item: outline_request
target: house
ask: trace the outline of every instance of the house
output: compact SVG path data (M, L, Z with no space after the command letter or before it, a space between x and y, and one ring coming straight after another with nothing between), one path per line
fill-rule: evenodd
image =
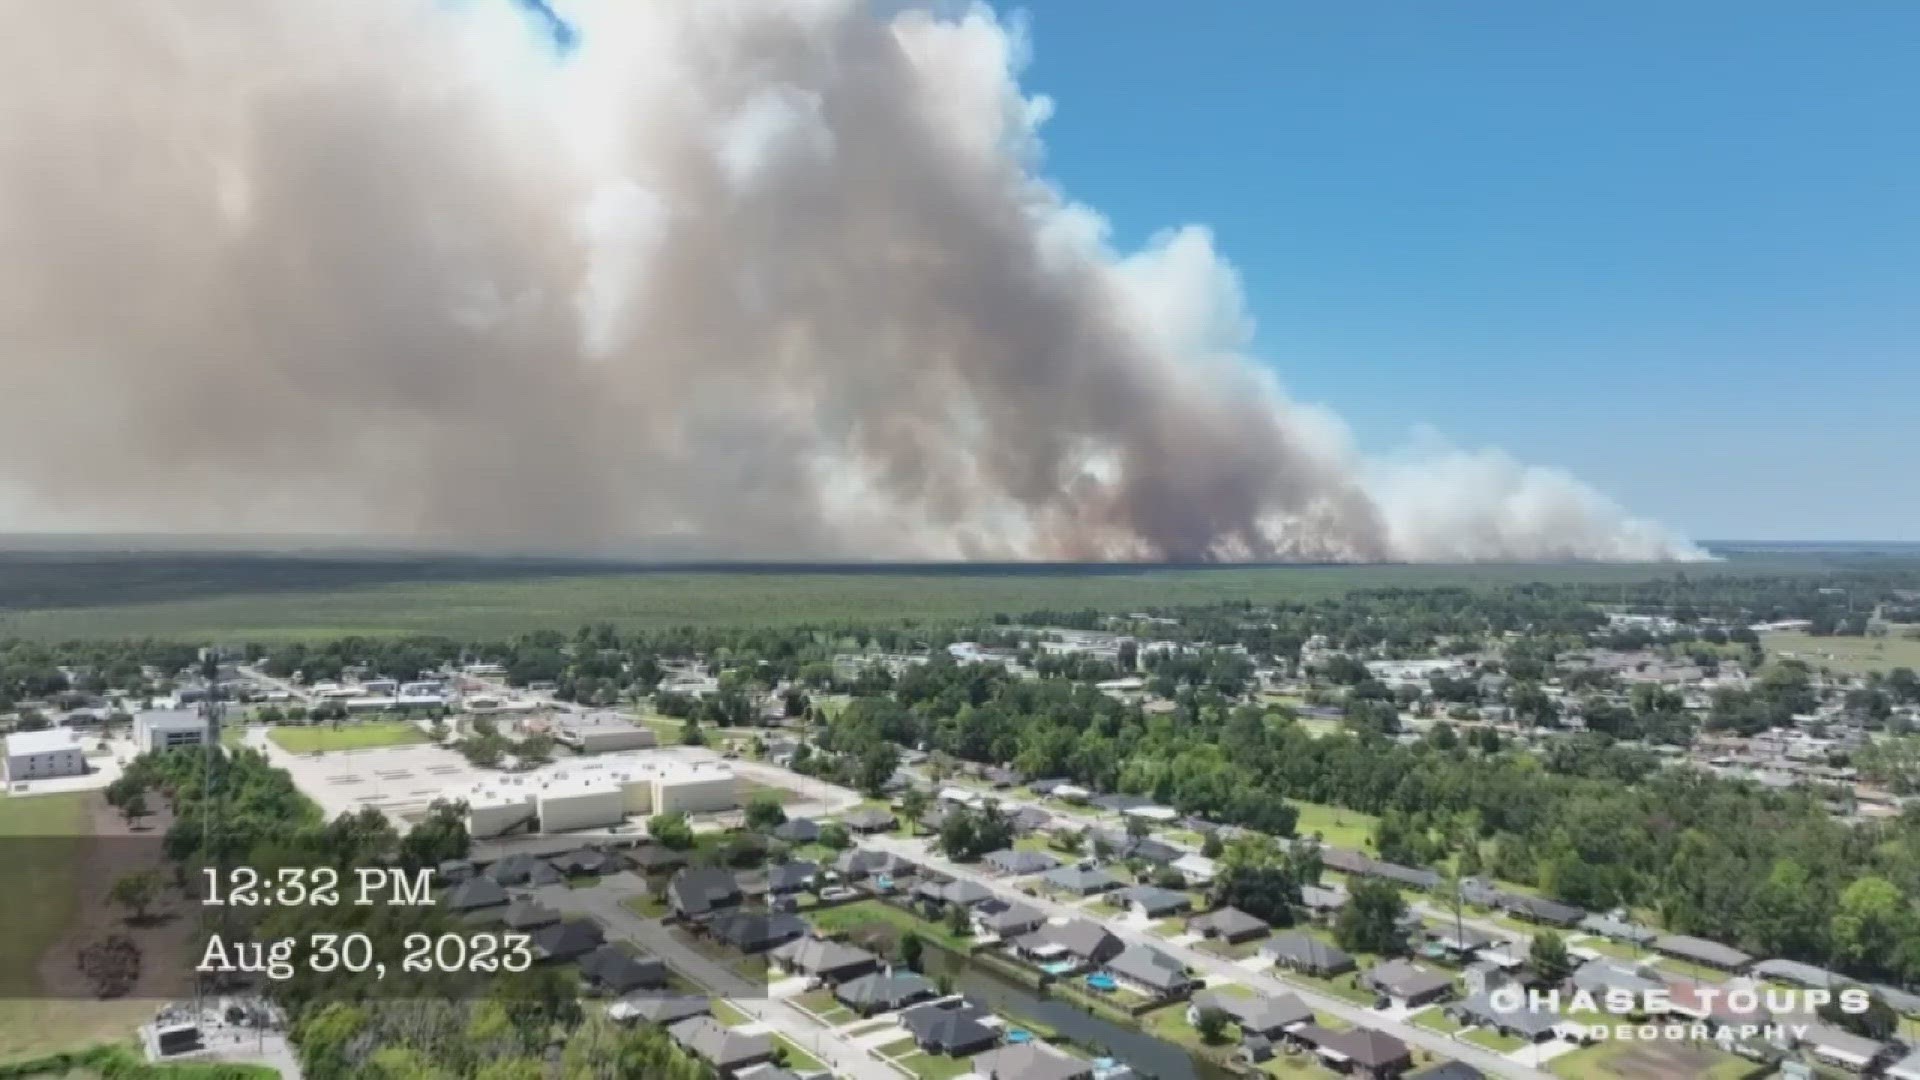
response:
M1103 846L1110 852L1112 858L1123 860L1137 859L1159 866L1170 865L1183 854L1180 850L1165 842L1148 837L1135 837L1127 833L1108 830L1094 830L1090 837L1097 851Z
M865 975L841 984L834 991L834 998L861 1016L893 1011L938 996L938 990L932 982L918 973L903 969L889 969Z
M753 1065L773 1060L776 1054L776 1043L769 1034L745 1034L722 1025L709 1015L700 1015L673 1023L667 1029L671 1038L685 1050L708 1063L723 1074L732 1074Z
M1263 996L1248 997L1222 994L1209 990L1200 990L1193 994L1186 1011L1187 1023L1197 1026L1200 1013L1209 1009L1216 1009L1227 1014L1244 1035L1254 1035L1277 1040L1296 1025L1314 1022L1314 1012L1295 994L1285 994L1273 997Z
M820 825L810 818L794 818L783 822L771 830L774 838L790 844L805 844L818 842L820 835Z
M1800 1036L1800 1044L1817 1060L1857 1074L1865 1073L1889 1056L1890 1049L1888 1044L1864 1037L1824 1024L1810 1024Z
M1339 912L1348 901L1348 893L1344 887L1336 884L1328 886L1310 885L1303 885L1300 889L1302 905L1315 918L1329 918Z
M1386 1033L1363 1027L1357 1027L1346 1031L1317 1034L1314 1045L1319 1056L1337 1069L1358 1080L1388 1080L1404 1073L1412 1064L1411 1051L1402 1041Z
M954 1057L976 1054L991 1048L999 1042L1000 1032L990 1011L962 997L918 1005L903 1010L897 1018L900 1025L912 1034L916 1046L924 1052Z
M1274 1052L1273 1040L1257 1034L1245 1034L1235 1053L1236 1060L1248 1066L1257 1066L1272 1059Z
M1041 797L1052 796L1059 787L1070 784L1070 781L1062 778L1043 778L1032 781L1027 785L1029 790L1035 795Z
M1058 860L1042 852L1004 849L987 854L982 861L995 872L1007 876L1022 876L1046 872L1059 866Z
M623 994L644 988L662 988L668 984L668 971L664 962L654 956L633 954L613 945L605 945L582 957L579 967L587 982L608 993Z
M540 904L529 897L524 897L514 901L506 910L500 920L506 928L518 931L531 931L559 922L560 918L558 913Z
M1585 917L1578 924L1580 929L1590 934L1619 942L1645 947L1658 937L1657 931L1609 915L1593 914Z
M1563 928L1575 927L1587 914L1579 907L1537 897L1515 895L1504 898L1503 909L1516 918L1538 924Z
M918 883L913 890L913 896L916 901L938 908L954 905L966 908L993 898L995 894L985 886L969 880L954 880L948 881L928 879Z
M1751 974L1760 978L1812 988L1836 989L1850 984L1854 981L1838 974L1803 962L1781 959L1767 959L1754 964L1751 969Z
M1735 948L1701 938L1685 935L1663 935L1654 940L1651 947L1655 951L1668 956L1728 972L1741 972L1754 961L1751 956Z
M1137 916L1149 919L1162 919L1190 911L1193 905L1192 897L1186 893L1148 885L1141 885L1125 889L1113 895L1111 899L1119 905L1125 906Z
M561 873L548 861L526 854L516 854L505 857L486 868L485 875L501 885L534 887L561 883L564 879Z
M883 876L893 878L909 876L918 870L913 864L888 852L862 849L844 852L835 860L834 869L845 880L856 880Z
M715 868L687 868L676 872L667 887L667 899L673 917L685 921L696 921L708 918L717 912L737 906L743 899L743 892L737 879L731 871Z
M1190 933L1196 933L1206 938L1217 939L1230 944L1237 944L1267 936L1270 931L1269 925L1264 921L1236 908L1225 907L1203 915L1188 917L1184 928Z
M744 953L761 953L800 938L808 933L808 925L795 914L779 912L731 911L714 916L708 923L708 929L713 938Z
M1204 887L1211 884L1217 876L1219 868L1216 861L1200 854L1188 853L1178 856L1168 865L1181 876L1189 886Z
M1445 973L1422 967L1404 960L1383 961L1362 975L1361 984L1389 999L1398 1008L1410 1008L1439 1000L1451 995L1454 990L1453 979Z
M550 860L555 869L567 877L596 876L611 872L617 868L615 861L606 853L592 849L580 849L555 856Z
M1408 867L1380 861L1373 861L1368 872L1370 876L1387 880L1397 884L1429 892L1439 887L1443 879L1437 872L1421 868Z
M607 1014L610 1019L621 1023L635 1022L666 1026L691 1017L710 1014L711 1000L707 996L666 994L649 991L626 995L608 1008Z
M766 891L773 895L787 895L804 891L813 887L820 869L817 863L803 859L770 865L766 871Z
M871 952L828 939L806 936L776 947L769 955L774 963L788 972L832 985L868 974L879 969L880 959Z
M984 1080L1094 1080L1094 1071L1091 1063L1039 1042L1030 1041L1002 1046L976 1056L970 1062L970 1072Z
M876 807L857 808L843 815L841 820L851 832L866 834L889 831L897 827L898 819L891 811Z
M1356 970L1353 958L1334 945L1308 934L1296 931L1276 935L1261 947L1260 955L1271 960L1277 967L1318 977L1328 977Z
M1550 1010L1534 1007L1528 1003L1519 1008L1504 1009L1496 1007L1490 995L1480 994L1446 1008L1447 1014L1464 1025L1478 1026L1529 1042L1538 1042L1552 1036L1560 1021L1559 1015Z
M1046 922L1046 916L1037 909L1024 904L993 898L975 906L970 913L975 933L1010 938L1030 933Z
M472 862L462 859L451 859L440 862L436 870L437 878L440 884L448 886L456 885L473 877L477 871Z
M589 919L576 919L543 927L531 934L531 943L534 956L540 960L562 962L585 956L605 943L604 934L599 924Z
M1044 874L1041 881L1050 888L1078 896L1088 896L1121 888L1123 882L1102 868L1083 865L1071 865L1060 867Z
M469 912L506 905L509 899L504 887L489 877L476 876L454 886L442 897L442 904L455 912Z
M1623 1000L1643 1001L1649 992L1665 990L1666 983L1646 976L1630 968L1604 958L1587 962L1575 969L1569 979L1574 990L1592 995L1598 1001L1604 1001L1610 993Z
M1494 942L1494 936L1476 928L1454 923L1446 923L1427 930L1428 946L1424 951L1436 958L1444 958L1457 962L1461 961Z
M1094 967L1102 965L1122 952L1126 946L1119 938L1098 924L1085 919L1075 919L1064 923L1046 923L1031 933L1017 939L1013 943L1016 951L1025 958L1038 962L1075 961L1080 967Z
M1052 823L1052 816L1044 811L1032 806L1023 806L1008 815L1008 822L1016 835L1025 836L1034 834L1047 828Z
M1126 948L1106 963L1105 972L1123 987L1150 999L1168 999L1180 996L1190 991L1196 981L1178 959L1145 945L1134 945Z

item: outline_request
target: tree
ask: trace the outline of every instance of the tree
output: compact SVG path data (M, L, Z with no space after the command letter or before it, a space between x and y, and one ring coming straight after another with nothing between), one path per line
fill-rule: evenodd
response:
M1218 859L1225 848L1217 830L1204 833L1201 851L1202 856L1211 859Z
M1224 1040L1227 1027L1231 1018L1225 1010L1215 1006L1207 1006L1199 1010L1195 1018L1195 1028L1204 1042L1210 1045L1218 1044Z
M149 815L151 811L146 800L144 790L135 788L118 807L129 827L135 827L138 821Z
M921 966L924 949L924 943L917 934L909 932L900 940L900 954L902 963L909 969L918 972Z
M1529 963L1548 983L1557 985L1571 974L1573 965L1563 938L1553 931L1543 930L1533 936L1529 951Z
M931 798L925 790L917 787L911 787L901 794L901 813L905 820L910 835L917 834L919 821L927 812Z
M954 937L965 937L971 935L973 925L966 909L958 904L949 904L945 910L944 922L947 929Z
M1350 888L1349 901L1342 910L1335 925L1335 937L1338 944L1347 951L1383 954L1399 952L1403 943L1398 923L1404 912L1404 903L1397 889L1387 882L1367 880L1354 883Z
M436 867L442 862L465 858L471 850L471 838L466 825L467 806L463 801L436 799L430 805L428 814L413 826L399 842L398 853L403 865L414 868Z
M1151 825L1147 819L1138 815L1126 815L1125 830L1128 837L1136 841L1148 838L1151 833Z
M1897 888L1884 878L1868 875L1855 880L1840 894L1831 922L1832 943L1837 956L1853 968L1866 968L1882 958L1893 955L1912 922L1908 909Z
M762 791L755 794L748 802L745 813L745 821L748 828L760 832L767 832L786 821L787 817L778 795L771 791Z
M648 834L655 841L672 850L685 850L693 846L694 838L692 829L685 814L677 811L653 815L648 822Z
M850 831L844 823L836 821L822 823L819 833L819 842L827 848L838 851L844 850L851 846L852 839Z
M891 742L875 740L859 756L855 777L856 785L863 793L872 798L882 797L899 766L899 752Z
M1822 1005L1816 1010L1821 1019L1842 1029L1863 1037L1879 1041L1890 1039L1898 1029L1900 1017L1878 994L1869 992L1867 1009L1857 1013L1845 1010L1837 1000Z
M109 893L110 901L128 910L130 922L143 922L147 920L152 905L158 897L161 885L153 873L137 872L125 875L116 880Z

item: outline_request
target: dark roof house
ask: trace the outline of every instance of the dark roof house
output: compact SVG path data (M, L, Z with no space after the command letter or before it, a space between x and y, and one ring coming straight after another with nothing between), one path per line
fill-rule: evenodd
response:
M1030 1041L1002 1046L974 1057L971 1062L971 1071L985 1080L1093 1080L1094 1073L1091 1063L1039 1042Z
M1336 946L1304 932L1295 931L1276 935L1260 947L1260 954L1270 958L1280 968L1323 977L1354 971L1355 967L1352 957Z
M965 999L950 999L910 1007L899 1013L898 1022L913 1035L916 1044L922 1051L956 1057L979 1053L999 1043L999 1031L983 1022L992 1016L991 1012Z
M534 955L538 959L557 962L571 960L586 955L604 944L604 933L598 923L588 919L579 919L545 926L533 932L531 940Z
M509 899L504 887L492 879L484 876L477 876L457 884L446 893L442 900L443 905L454 911L473 911L486 908L506 905Z
M1194 902L1189 894L1152 885L1140 885L1123 889L1113 897L1117 902L1133 909L1148 918L1162 919L1191 910Z
M1106 962L1106 972L1114 978L1151 997L1169 998L1189 991L1196 981L1179 960L1159 950L1143 945L1133 945Z
M609 993L622 994L644 988L662 988L668 984L668 970L664 962L653 956L630 953L614 945L605 945L584 956L579 963L582 974L589 983Z
M828 939L806 936L787 943L773 950L769 956L788 971L835 984L876 971L880 964L879 958L868 951Z
M1361 978L1362 984L1384 995L1405 1008L1442 999L1453 993L1454 986L1452 977L1443 972L1421 967L1406 961L1397 959L1382 962L1365 973Z
M708 931L714 939L745 953L760 953L798 939L808 933L808 925L796 915L785 912L765 912L737 910L716 915L707 924Z
M673 1023L667 1030L676 1043L724 1073L730 1073L775 1058L776 1045L772 1037L766 1034L744 1034L719 1024L712 1016L701 1015Z
M938 991L932 982L920 974L905 969L894 969L874 973L845 982L835 989L834 998L863 1017L895 1010L937 996Z
M1058 860L1042 852L1016 850L1008 848L987 854L982 861L998 873L1010 876L1021 876L1048 871L1058 866Z
M1123 885L1122 881L1101 868L1083 869L1079 864L1060 867L1045 874L1041 880L1048 886L1075 895L1086 896L1119 888Z
M1266 935L1270 932L1270 926L1264 921L1234 907L1225 907L1206 914L1189 917L1185 925L1188 932L1196 933L1208 938L1216 938L1229 943L1239 943L1256 939Z
M742 899L742 888L732 871L715 868L687 868L677 872L668 884L667 899L673 914L679 919L702 919L722 909L738 906Z

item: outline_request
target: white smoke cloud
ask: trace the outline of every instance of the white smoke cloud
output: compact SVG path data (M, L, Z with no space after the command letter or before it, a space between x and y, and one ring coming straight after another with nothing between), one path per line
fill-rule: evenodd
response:
M1236 276L1204 228L1175 228L1136 251L1116 251L1104 220L1043 178L1040 130L1053 105L1018 86L1027 37L983 7L878 15L865 0L739 0L564 5L578 46L561 57L507 0L127 0L21 7L0 50L0 395L24 407L0 431L11 528L83 521L100 527L411 536L438 543L607 552L674 535L728 555L1068 559L1686 559L1700 552L1564 475L1522 466L1499 452L1427 447L1368 461L1333 414L1289 398L1271 369L1247 357L1252 328Z

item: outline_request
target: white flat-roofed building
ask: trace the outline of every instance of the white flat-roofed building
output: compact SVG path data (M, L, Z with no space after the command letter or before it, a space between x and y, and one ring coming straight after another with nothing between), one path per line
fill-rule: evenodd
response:
M654 748L658 741L655 732L618 713L607 712L565 716L554 726L557 740L583 754L593 754Z
M735 809L740 805L738 781L731 767L722 762L692 763L670 758L621 757L563 764L528 773L490 778L465 793L455 794L469 804L469 833L480 838L499 835L523 826L536 815L543 833L619 826L629 817L676 811L691 814Z
M81 775L88 771L79 740L79 733L71 728L52 728L47 730L12 733L5 738L6 774L8 781L15 782Z
M133 726L133 740L142 753L159 753L179 747L203 745L207 741L208 719L196 709L146 710L135 716Z

